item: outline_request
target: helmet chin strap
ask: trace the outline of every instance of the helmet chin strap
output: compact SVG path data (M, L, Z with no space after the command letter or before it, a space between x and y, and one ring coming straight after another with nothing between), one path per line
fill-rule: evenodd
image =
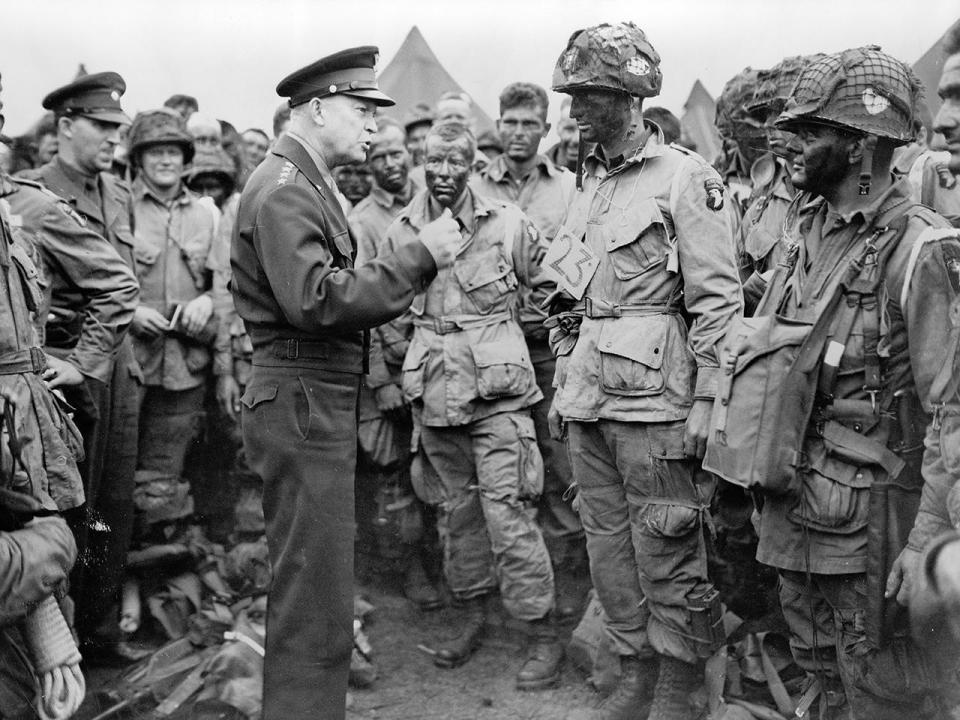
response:
M865 139L860 171L858 188L860 196L864 196L869 195L871 188L873 165L874 152L877 144L877 137L873 135L868 135Z
M585 155L586 153L585 143L582 137L579 138L576 170L576 189L582 192L583 188L583 175Z

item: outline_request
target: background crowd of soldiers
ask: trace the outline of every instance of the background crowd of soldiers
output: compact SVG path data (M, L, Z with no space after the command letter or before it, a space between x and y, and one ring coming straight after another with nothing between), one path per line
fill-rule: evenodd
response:
M957 498L957 393L954 369L960 270L960 194L958 157L927 147L935 129L959 143L960 29L947 48L945 107L935 125L909 67L874 48L785 59L770 69L741 71L723 90L716 109L723 150L713 168L696 155L671 112L641 105L660 91L659 55L638 27L626 22L575 33L556 66L553 89L565 93L556 146L540 152L550 126L546 91L521 81L502 89L496 131L474 135L470 98L453 92L401 119L378 113L365 162L321 167L313 186L331 188L350 231L326 240L335 267L339 253L358 268L426 244L420 263L436 273L370 328L368 368L358 396L357 530L343 517L345 542L390 560L404 595L426 612L452 599L460 609L456 632L430 649L439 668L463 665L481 642L491 597L528 628L529 644L515 681L521 691L556 685L564 655L556 625L554 566L584 550L620 670L618 684L594 711L597 718L693 718L689 699L704 679L704 664L723 644L723 608L746 614L783 610L796 662L808 673L795 710L826 717L939 717L956 703L957 668L913 637L873 593L901 599L938 576L931 545L956 559ZM256 344L283 360L312 357L312 341L268 333L250 287L263 280L243 259L254 247L269 276L270 239L243 241L241 192L297 184L305 91L367 62L358 52L309 67L282 82L273 128L238 131L184 94L131 119L121 110L124 80L112 71L80 76L42 101L49 114L31 139L0 144L5 299L1 363L4 415L1 582L0 717L67 717L84 693L78 662L131 656L130 637L169 639L185 634L199 594L235 598L267 592L269 565L259 479L241 443L240 410L265 413L283 385L251 381ZM838 314L818 377L811 429L799 440L806 458L801 502L766 478L736 477L725 451L707 448L709 430L736 435L715 397L735 408L744 388L724 374L718 351L731 326L771 312L812 325L856 286L858 313ZM876 487L901 478L911 517L891 515L886 557L875 570L870 515ZM25 623L52 594L61 600L78 642L33 638L64 620ZM323 420L324 388L303 383L303 439ZM265 717L299 717L296 688ZM454 262L440 246L452 232L465 239ZM201 579L195 593L174 581L187 566ZM290 515L288 537L309 546L310 534ZM392 101L370 88L355 96L388 108ZM11 648L29 646L33 667ZM840 162L816 144L847 152ZM32 673L43 678L38 706ZM260 340L246 332L254 316Z

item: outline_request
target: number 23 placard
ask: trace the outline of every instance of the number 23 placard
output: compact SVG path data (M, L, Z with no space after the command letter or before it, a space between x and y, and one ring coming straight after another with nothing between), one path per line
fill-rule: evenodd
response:
M560 287L568 291L578 300L582 298L590 281L595 273L599 264L599 259L586 245L582 240L571 235L569 231L562 229L553 240L542 262L542 270L549 277L557 282Z

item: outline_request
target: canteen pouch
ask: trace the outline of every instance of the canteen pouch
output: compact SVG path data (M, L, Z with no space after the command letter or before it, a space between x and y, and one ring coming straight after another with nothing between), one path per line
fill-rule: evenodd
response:
M727 335L720 352L720 378L712 415L703 468L734 484L750 489L758 488L775 493L784 493L793 486L796 475L795 458L790 455L782 459L785 448L801 448L807 418L794 418L795 413L783 411L793 394L785 392L789 376L800 349L812 329L810 324L773 315L759 317L737 318Z

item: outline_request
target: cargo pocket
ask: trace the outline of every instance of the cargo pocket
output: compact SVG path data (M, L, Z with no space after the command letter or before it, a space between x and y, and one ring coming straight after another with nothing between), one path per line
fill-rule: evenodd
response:
M134 254L135 260L138 266L149 267L154 265L160 253L160 249L157 248L144 241L136 241L134 247Z
M417 344L411 343L403 362L402 369L402 388L405 399L411 402L423 397L425 367L429 352L429 347L424 344Z
M200 372L210 364L211 356L209 351L206 347L190 343L182 343L184 362L186 368L188 372L195 375Z
M869 516L869 489L874 479L874 472L869 468L856 466L831 457L827 452L822 442L817 441L808 448L808 467L801 472L801 485L799 498L795 506L789 511L788 516L794 523L816 530L836 534L850 534L866 528Z
M493 247L454 264L453 272L477 314L486 314L499 304L504 296L516 290L518 282L511 265L501 254L499 248Z
M960 474L960 444L955 440L960 432L960 415L945 414L942 418L941 428L939 432L939 447L944 465L953 478Z
M645 318L626 319L629 321L607 321L601 330L597 344L600 355L600 381L602 389L610 394L628 396L645 396L661 394L664 389L664 379L661 369L666 346L667 316L653 316Z
M9 253L19 277L25 301L29 310L36 312L40 309L43 299L41 285L46 287L49 283L42 279L36 266L25 249L15 243L9 246Z
M669 252L668 232L663 215L655 199L651 198L642 202L633 204L626 209L621 219L623 226L608 239L607 249L614 272L618 279L625 280L633 279L665 259Z
M699 526L700 511L692 507L654 503L650 503L643 506L639 511L640 531L645 535L656 538L678 538L683 537L696 530Z
M744 241L744 250L755 263L759 264L766 258L780 241L780 236L771 232L770 230L763 226L753 226Z
M543 490L544 472L542 456L539 449L532 417L520 415L511 415L510 418L516 427L518 439L518 477L519 481L518 494L519 499L536 499L541 495Z
M475 365L478 397L487 400L520 395L526 392L530 387L533 370L525 344L510 342L476 344L471 347Z

